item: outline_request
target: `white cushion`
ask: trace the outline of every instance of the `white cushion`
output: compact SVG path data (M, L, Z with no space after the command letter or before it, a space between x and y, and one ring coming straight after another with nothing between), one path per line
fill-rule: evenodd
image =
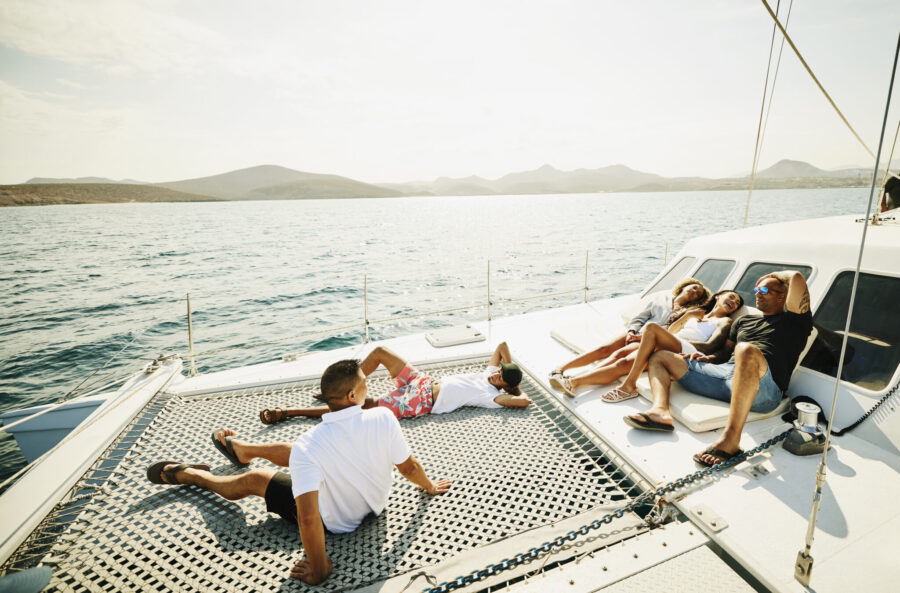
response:
M551 337L570 349L577 354L581 354L599 347L606 341L620 335L624 335L626 330L625 325L619 322L615 317L588 322L576 320L558 324L550 333Z

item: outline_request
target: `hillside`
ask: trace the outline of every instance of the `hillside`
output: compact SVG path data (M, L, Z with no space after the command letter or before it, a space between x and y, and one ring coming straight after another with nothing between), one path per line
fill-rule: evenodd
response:
M321 197L378 197L402 195L402 193L335 175L308 173L273 165L262 165L207 177L161 183L155 184L161 187L184 192L208 195L230 200L243 199L297 199Z
M0 185L0 207L75 204L88 204L150 202L218 201L217 198L202 195L190 194L153 186L106 183L62 183L40 184Z
M378 186L367 184L336 176L329 179L311 179L295 181L258 188L247 194L246 199L274 199L279 200L302 199L318 199L384 197L394 197L406 195L401 192Z

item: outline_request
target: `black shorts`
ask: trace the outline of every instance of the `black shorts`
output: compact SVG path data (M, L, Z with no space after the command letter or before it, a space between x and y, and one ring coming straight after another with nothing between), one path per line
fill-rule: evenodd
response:
M265 494L265 500L268 512L274 513L278 515L287 522L294 526L298 525L296 504L292 491L292 484L290 475L284 472L276 472L268 483Z

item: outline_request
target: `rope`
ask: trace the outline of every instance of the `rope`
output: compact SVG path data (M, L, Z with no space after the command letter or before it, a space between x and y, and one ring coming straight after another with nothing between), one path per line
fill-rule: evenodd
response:
M9 424L0 425L0 431L8 431L9 429L53 411L66 404L80 400L107 386L117 383L118 380L109 383L100 388L86 391L75 397L70 397L92 377L105 368L146 331L146 328L131 339L127 344L109 359L100 367L96 369L86 377L73 389L59 399L56 403L45 409Z
M87 421L80 424L58 443L39 457L5 480L0 485L0 493L11 483L30 469L61 447L66 444L115 409L125 401L132 395L144 387L144 385L137 385L130 391L117 397L116 402L100 412L97 416ZM166 386L164 385L160 390Z
M193 355L195 358L202 356L235 350L254 347L274 343L322 334L342 331L348 329L357 328L361 326L360 322L355 324L327 329L323 330L268 340L254 343L228 347L201 352Z
M846 353L862 260L867 236L868 224L864 224L848 309L835 383L831 411L826 434L826 440L816 475L816 485L805 543L805 549L799 552L795 576L804 586L809 584L812 561L810 554L821 495L825 481L826 461L831 439L837 399ZM879 159L884 139L900 49L900 34L897 43L888 91L882 127L872 180L865 221L868 220L873 207L872 203L878 174Z
M755 179L759 160L759 155L767 96L769 88L769 76L771 69L772 57L774 46L776 27L773 25L768 58L766 75L764 85L764 90L760 108L759 120L758 124L751 170L749 189L745 209L743 225L745 228L748 221L750 202L755 183ZM776 14L780 7L780 0L779 0L776 6ZM772 92L772 96L774 96L774 81L773 79Z
M877 160L876 155L872 152L852 126L837 106L834 101L812 71L811 68L801 54L789 35L779 21L766 0L761 0L770 15L799 60L825 97L847 127L872 158Z

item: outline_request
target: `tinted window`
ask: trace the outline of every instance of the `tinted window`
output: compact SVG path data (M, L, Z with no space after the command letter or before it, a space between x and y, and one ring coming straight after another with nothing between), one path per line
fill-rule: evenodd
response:
M856 296L842 375L842 379L871 390L881 390L888 384L900 362L900 324L897 319L900 306L900 278L895 278L861 273ZM806 367L836 377L839 358L846 322L854 273L848 270L837 277L814 315L814 324L819 334L801 364Z
M677 263L654 285L644 294L664 290L671 290L681 280L686 277L686 272L692 267L696 260L694 257L684 257Z
M747 304L753 306L755 302L755 297L754 290L757 280L761 277L773 272L777 272L787 270L792 270L799 271L805 279L808 279L812 269L808 266L757 262L750 265L745 272L735 287L735 292L739 293Z
M725 280L736 264L733 260L725 260L711 259L704 262L692 276L699 280L713 293L720 290Z

